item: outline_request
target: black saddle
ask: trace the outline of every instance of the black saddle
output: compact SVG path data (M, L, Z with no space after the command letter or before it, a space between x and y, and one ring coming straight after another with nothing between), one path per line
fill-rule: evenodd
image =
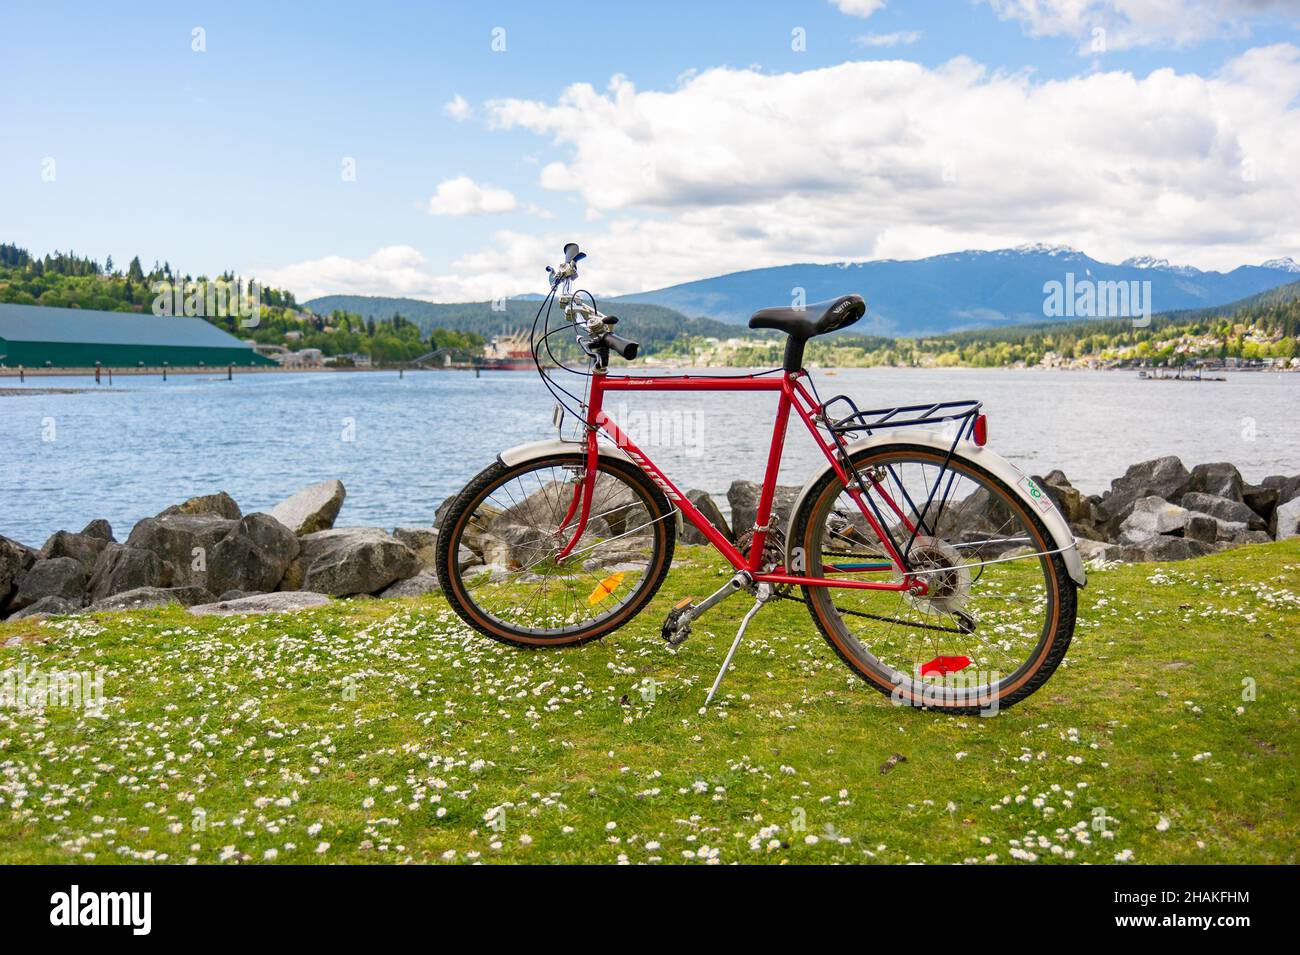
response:
M796 372L801 369L805 342L811 338L850 326L862 318L866 311L866 304L860 295L849 294L831 301L807 305L801 308L791 307L777 307L761 309L752 315L748 324L751 329L775 329L786 333L789 337L785 353L784 367L787 372Z

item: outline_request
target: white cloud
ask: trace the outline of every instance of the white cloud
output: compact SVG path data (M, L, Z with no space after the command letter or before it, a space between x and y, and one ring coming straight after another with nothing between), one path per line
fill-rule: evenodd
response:
M429 200L427 210L431 215L450 216L461 216L510 212L516 208L517 203L513 194L505 189L475 182L466 175L442 181L437 187L436 194Z
M866 18L885 6L885 0L830 0L831 4L845 14L856 17Z
M448 116L457 121L463 121L469 118L472 111L468 102L459 94L455 94L452 100L448 101L443 108L443 112Z
M1269 14L1295 15L1300 12L1300 4L1293 0L986 0L1001 18L1019 20L1032 36L1072 36L1081 38L1080 53L1095 53L1147 45L1185 46L1215 37L1246 32L1252 19Z
M326 291L402 294L442 301L475 300L545 289L543 267L558 260L563 242L577 240L588 253L583 283L601 295L638 291L742 269L792 263L916 257L969 248L1002 248L1033 241L1069 244L1109 262L1147 251L1202 268L1225 268L1287 254L1300 258L1300 183L1293 170L1300 151L1300 48L1281 43L1249 50L1208 77L1162 69L1141 77L1118 70L1043 82L1027 74L992 72L964 57L935 68L900 60L856 62L796 74L717 69L691 75L670 91L640 90L619 76L601 93L584 83L571 86L553 102L503 100L486 105L492 126L530 131L552 145L538 172L541 186L573 197L552 223L522 217L436 272L408 247L389 248L361 260L332 257L254 274L305 298Z
M891 47L899 45L910 45L918 41L922 35L921 31L898 31L885 34L871 33L865 34L856 38L855 42L862 46L873 47Z
M906 61L855 62L801 73L771 74L720 68L694 74L670 91L642 91L619 76L601 93L585 83L568 87L554 103L505 99L487 104L488 119L498 128L522 128L551 139L563 157L542 166L539 181L544 188L574 192L588 207L604 212L601 257L590 264L609 271L607 291L656 286L726 271L792 262L917 256L972 247L998 247L1036 240L1067 243L1116 261L1144 247L1207 268L1292 253L1300 244L1300 192L1292 167L1300 149L1300 51L1288 43L1250 50L1210 77L1160 69L1142 78L1120 70L1037 83L1030 75L991 72L965 57L932 69Z

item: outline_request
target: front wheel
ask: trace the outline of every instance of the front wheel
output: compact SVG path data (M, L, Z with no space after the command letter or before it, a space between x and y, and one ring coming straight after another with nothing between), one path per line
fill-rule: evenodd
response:
M804 587L804 594L816 624L837 654L866 682L899 704L963 714L990 714L1026 698L1045 683L1063 659L1073 633L1077 588L1043 523L1003 481L971 461L920 446L899 444L865 449L852 457L868 488L868 510L905 556L914 580L925 580L926 591ZM792 545L809 576L901 583L905 578L891 563L881 540L835 473L830 473L809 492L793 523Z
M470 626L489 637L522 647L570 646L603 636L628 622L652 598L668 573L675 541L674 510L660 490L630 463L600 457L592 491L588 522L581 538L567 555L559 557L578 528L577 501L586 471L584 454L558 454L510 466L498 461L475 477L451 504L439 527L436 570L451 608Z

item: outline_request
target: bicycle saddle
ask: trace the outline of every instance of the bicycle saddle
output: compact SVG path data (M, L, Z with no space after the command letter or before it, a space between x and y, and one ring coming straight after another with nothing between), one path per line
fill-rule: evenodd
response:
M866 304L860 295L851 294L842 296L832 301L810 304L801 308L791 307L774 307L761 309L753 314L749 320L748 326L753 329L773 329L785 332L793 338L802 341L852 325L865 315Z

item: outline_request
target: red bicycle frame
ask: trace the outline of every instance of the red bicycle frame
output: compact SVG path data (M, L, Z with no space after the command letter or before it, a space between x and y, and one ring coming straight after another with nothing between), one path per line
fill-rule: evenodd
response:
M589 518L598 460L598 432L603 431L662 491L669 500L738 571L745 571L757 583L925 593L925 580L909 575L906 562L866 501L856 479L851 478L836 454L836 448L821 435L816 422L820 407L800 381L801 373L715 377L685 375L656 377L610 375L597 368L591 379L585 434L586 470L560 526L564 529L575 516L579 519L573 537L556 558L565 559L581 537ZM752 544L746 556L705 517L602 408L607 391L777 392L779 397L774 427L758 504ZM777 480L791 408L803 422L890 557L888 568L899 571L903 579L889 582L845 579L842 575L816 577L791 573L784 565L762 572L764 546L768 535ZM916 531L913 524L872 474L863 477L910 532Z

